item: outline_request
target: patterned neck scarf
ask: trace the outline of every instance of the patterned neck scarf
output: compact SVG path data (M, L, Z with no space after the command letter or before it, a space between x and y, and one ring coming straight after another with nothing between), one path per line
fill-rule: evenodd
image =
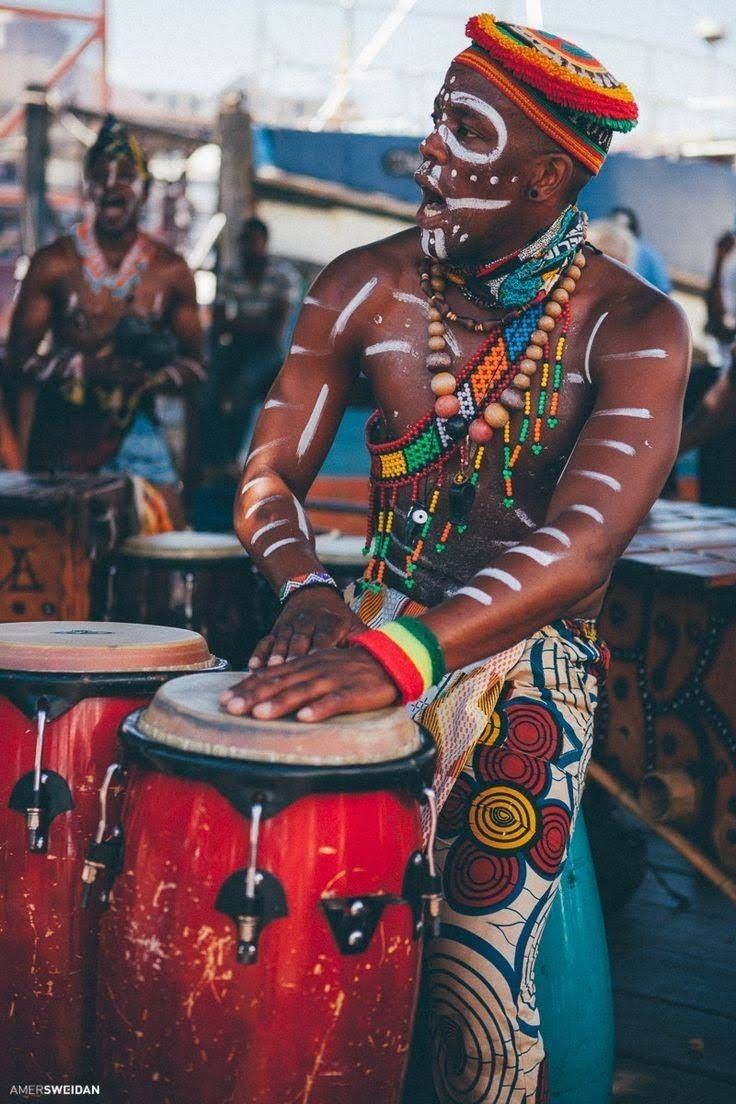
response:
M450 267L447 278L458 284L464 296L487 309L502 308L508 310L527 306L545 295L553 286L585 241L587 216L575 206L568 206L547 230L514 254L471 269Z

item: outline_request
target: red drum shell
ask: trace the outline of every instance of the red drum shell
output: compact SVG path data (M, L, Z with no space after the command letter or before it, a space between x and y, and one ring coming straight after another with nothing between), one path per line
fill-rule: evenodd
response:
M212 785L135 766L131 771L123 818L125 837L124 869L114 886L112 904L101 925L97 1043L104 1089L117 1104L276 1104L309 1099L309 1104L354 1104L368 1098L391 1104L400 1100L416 1000L422 942L412 939L413 917L408 903L388 904L367 949L361 954L341 955L320 904L320 898L378 894L400 895L410 856L422 846L417 804L408 794L391 790L364 793L318 793L302 797L262 823L257 866L279 878L286 895L289 916L270 922L261 933L256 964L237 964L235 924L213 907L224 880L247 864L249 823Z
M81 909L83 862L99 820L98 792L108 765L120 758L118 731L124 717L147 702L165 680L195 667L222 670L223 664L210 655L203 639L196 634L163 628L83 622L4 624L0 630L0 887L0 1079L6 1084L76 1081L87 1073L87 1045L92 1036L99 894L93 890L88 910ZM48 697L51 706L43 745L42 768L57 772L68 783L74 806L51 820L46 853L30 854L24 814L7 806L18 779L33 771L36 740L35 705L40 697ZM110 815L114 824L118 813L111 792ZM98 673L73 675L74 669ZM114 666L127 673L109 673Z

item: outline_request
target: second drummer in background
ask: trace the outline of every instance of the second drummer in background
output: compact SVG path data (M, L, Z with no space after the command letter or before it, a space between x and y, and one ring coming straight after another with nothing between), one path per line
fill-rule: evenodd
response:
M660 491L676 454L690 353L688 326L677 305L624 267L585 245L586 221L576 197L604 161L614 130L630 130L638 116L631 92L584 50L555 36L480 15L467 24L471 45L453 61L438 92L417 178L423 194L415 228L341 256L325 269L310 290L294 335L294 345L259 419L237 499L235 524L250 554L283 598L282 615L251 661L252 671L220 699L230 713L272 720L293 712L304 722L406 702L438 742L440 815L436 856L444 891L441 935L428 944L426 973L432 1023L434 1092L438 1100L523 1104L545 1100L544 1054L532 980L536 952L567 852L592 745L592 718L606 654L594 626L613 566ZM318 560L303 502L339 424L355 377L361 368L371 381L378 408L368 430L372 459L371 560L349 608Z
M163 490L170 507L178 514L177 489L179 478L154 412L153 397L159 390L176 391L201 383L205 375L202 365L202 339L193 278L183 258L141 230L139 223L150 185L150 174L139 143L114 116L108 116L85 159L85 176L91 208L89 215L68 234L36 252L22 285L12 319L8 347L8 382L19 390L19 434L26 467L32 471L81 472L116 471L139 476Z

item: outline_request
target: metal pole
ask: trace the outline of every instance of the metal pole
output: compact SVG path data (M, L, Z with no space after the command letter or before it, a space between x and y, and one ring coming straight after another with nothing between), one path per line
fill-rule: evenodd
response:
M47 223L46 186L46 165L48 157L48 133L50 118L45 89L37 85L29 85L24 94L26 143L24 162L24 187L21 217L23 248L25 254L31 257L44 242L44 235Z
M543 29L544 25L543 12L543 0L526 0L526 20L529 25L537 29Z
M108 9L108 4L107 0L100 0L99 29L101 55L100 76L100 95L102 107L106 113L109 109L108 56L107 41Z
M245 100L241 93L228 93L221 103L218 122L221 157L219 189L219 209L227 219L220 241L219 262L218 266L221 271L235 265L238 258L238 238L242 220L253 212L253 183L251 121L250 116L245 107Z

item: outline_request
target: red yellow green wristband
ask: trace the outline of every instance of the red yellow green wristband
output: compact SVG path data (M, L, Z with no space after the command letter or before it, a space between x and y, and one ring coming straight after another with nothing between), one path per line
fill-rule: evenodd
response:
M416 618L407 617L396 619L375 630L367 630L352 639L351 644L360 646L370 653L397 685L404 703L415 701L442 678L445 672L444 656L437 638L425 624Z

